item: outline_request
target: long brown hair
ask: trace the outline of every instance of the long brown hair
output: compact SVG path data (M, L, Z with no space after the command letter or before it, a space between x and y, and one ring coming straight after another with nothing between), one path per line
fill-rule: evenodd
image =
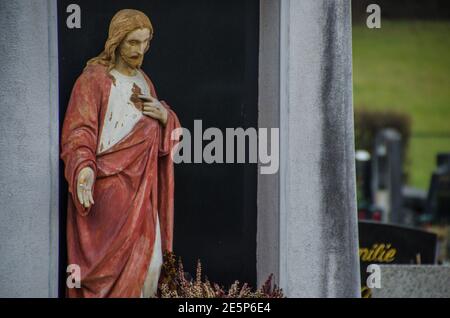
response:
M130 9L124 9L117 12L112 19L110 24L108 38L105 44L104 51L98 56L91 59L87 62L87 66L100 64L108 67L108 72L114 68L116 60L116 52L118 47L129 33L137 29L146 28L150 30L150 40L153 36L153 27L149 18L141 11ZM148 50L148 46L146 50Z

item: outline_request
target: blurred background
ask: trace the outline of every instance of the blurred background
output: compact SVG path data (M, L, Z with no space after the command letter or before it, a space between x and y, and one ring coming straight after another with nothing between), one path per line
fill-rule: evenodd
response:
M450 212L450 1L440 0L382 0L376 1L352 0L353 28L354 99L357 159L358 212L360 221L364 222L398 226L415 230L419 233L434 233L437 240L434 256L425 261L418 250L416 257L410 257L410 263L427 263L449 264L450 256L449 228ZM370 15L367 11L368 4L378 4L381 10L381 28L369 28L366 23ZM370 241L368 249L373 242L382 240L383 234L371 242L360 224L360 235ZM407 236L403 235L403 244L415 244L412 232Z

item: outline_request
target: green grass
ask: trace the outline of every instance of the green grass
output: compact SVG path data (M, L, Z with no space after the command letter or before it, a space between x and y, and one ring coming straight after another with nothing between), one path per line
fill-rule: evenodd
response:
M410 114L412 121L412 137L408 154L409 164L410 185L424 189L428 187L430 176L435 166L435 156L437 152L450 152L450 21L431 22L425 21L389 21L383 20L381 29L368 29L364 24L354 25L353 30L354 92L354 100L355 108L375 110L396 110ZM424 133L431 134L445 134L449 138L423 138L413 137Z
M411 184L424 189L427 189L429 185L432 171L436 168L436 154L440 152L450 152L450 138L412 138L409 149L411 165L413 169L410 170L410 176L409 180Z

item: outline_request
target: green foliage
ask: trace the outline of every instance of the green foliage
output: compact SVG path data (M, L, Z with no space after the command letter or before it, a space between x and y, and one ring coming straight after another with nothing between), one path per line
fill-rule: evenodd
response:
M356 149L363 149L372 152L377 132L385 128L393 128L401 134L402 138L402 156L404 164L405 164L409 161L407 157L409 142L411 134L411 120L409 115L407 114L396 111L370 111L362 109L362 110L355 110L355 135Z
M450 136L450 57L450 21L390 21L383 18L381 29L367 29L364 21L356 24L353 29L354 101L356 110L365 109L375 111L396 111L410 115L412 124L410 145L408 149L410 184L420 188L427 188L431 173L435 167L435 157L437 152L450 151L450 138L437 138L432 136L437 134ZM427 138L417 136L429 135Z

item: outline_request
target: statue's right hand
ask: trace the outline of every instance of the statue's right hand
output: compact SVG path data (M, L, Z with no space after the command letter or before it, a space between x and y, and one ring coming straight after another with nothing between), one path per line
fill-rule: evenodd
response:
M94 183L94 171L89 167L84 167L80 172L78 176L77 183L77 195L79 202L86 208L88 208L95 203L94 202L92 192L92 187Z

